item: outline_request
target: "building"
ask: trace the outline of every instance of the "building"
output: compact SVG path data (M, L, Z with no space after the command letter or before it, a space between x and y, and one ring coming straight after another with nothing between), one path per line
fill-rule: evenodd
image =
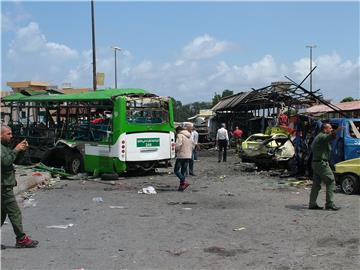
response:
M49 84L45 82L26 81L21 81L23 82L7 82L7 86L11 87L11 88L14 93L18 93L24 90L27 91L44 91L48 89Z
M325 105L315 105L305 110L306 114L310 115L317 118L322 119L340 118L344 117L344 116ZM345 102L334 104L336 108L348 117L353 118L360 118L360 100L356 100L358 101Z

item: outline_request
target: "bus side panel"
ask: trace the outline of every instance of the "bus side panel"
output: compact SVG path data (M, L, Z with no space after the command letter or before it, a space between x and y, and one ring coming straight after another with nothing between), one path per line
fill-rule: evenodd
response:
M85 165L85 171L88 172L92 173L96 170L97 173L111 173L115 172L117 173L121 173L126 171L126 166L125 162L122 162L118 159L110 157L98 156L87 155L86 154L84 163Z

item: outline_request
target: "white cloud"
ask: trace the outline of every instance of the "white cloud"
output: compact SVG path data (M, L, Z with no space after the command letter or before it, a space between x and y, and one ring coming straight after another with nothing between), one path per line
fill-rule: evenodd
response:
M223 41L219 41L207 34L197 37L191 42L183 48L183 58L191 60L208 59L228 50L231 46L230 42Z
M161 95L170 95L185 103L197 101L210 101L215 92L220 92L225 89L230 89L236 92L265 86L274 81L285 80L284 75L288 75L299 82L306 76L309 70L309 59L305 58L300 59L288 66L282 63L278 63L272 55L264 55L256 61L247 64L229 63L221 59L216 62L212 58L230 49L233 45L225 41L219 41L214 37L205 34L196 38L183 48L183 54L177 59L169 59L165 62L160 63L153 59L145 59L137 60L131 51L125 50L117 54L118 86L125 88L143 88ZM16 30L14 39L8 47L6 65L3 65L3 78L7 81L36 80L46 81L52 84L70 83L75 87L92 87L92 50L86 50L79 52L67 45L48 40L36 22L32 22L25 26ZM359 71L360 57L355 63L349 60L344 60L336 53L323 55L315 59L313 64L318 66L313 75L314 89L321 88L325 96L331 96L338 100L344 95L358 97ZM114 87L114 54L108 45L107 47L97 49L97 72L105 73L105 87Z
M20 2L13 2L15 10L14 12L9 11L9 10L1 12L1 28L3 32L15 31L18 27L18 24L24 21L29 19L31 17L29 13L24 9L22 3Z
M7 54L9 58L16 60L22 59L27 56L35 58L43 57L49 61L57 62L61 62L67 59L75 58L79 55L76 50L72 49L65 45L53 42L47 42L46 37L42 33L37 23L35 22L30 22L26 27L20 28L16 31L15 38L11 43Z

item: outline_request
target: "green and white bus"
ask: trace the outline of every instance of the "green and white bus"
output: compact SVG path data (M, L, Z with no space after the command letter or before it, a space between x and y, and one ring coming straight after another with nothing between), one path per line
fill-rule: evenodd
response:
M29 141L30 148L18 162L19 164L41 162L48 166L65 168L67 172L74 174L83 171L91 173L120 173L128 171L146 171L169 164L170 160L175 157L175 143L174 124L172 100L168 97L161 97L141 89L105 89L90 92L69 94L64 94L54 91L48 91L44 93L28 92L17 93L2 98L2 123L9 125L13 130L15 143L25 138Z

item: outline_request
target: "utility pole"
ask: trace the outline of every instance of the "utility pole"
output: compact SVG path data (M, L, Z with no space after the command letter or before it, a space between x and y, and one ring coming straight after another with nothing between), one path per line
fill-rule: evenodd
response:
M95 43L95 30L94 13L94 0L91 0L91 8L92 26L92 49L93 67L93 89L95 92L97 88L96 71L96 60Z
M310 73L312 70L312 49L318 47L315 45L308 45L305 47L310 49ZM310 92L312 92L312 72L310 75Z
M121 48L115 46L111 47L114 49L114 56L115 70L114 68L115 72L115 77L114 75L115 81L115 89L117 89L117 51L121 51Z

